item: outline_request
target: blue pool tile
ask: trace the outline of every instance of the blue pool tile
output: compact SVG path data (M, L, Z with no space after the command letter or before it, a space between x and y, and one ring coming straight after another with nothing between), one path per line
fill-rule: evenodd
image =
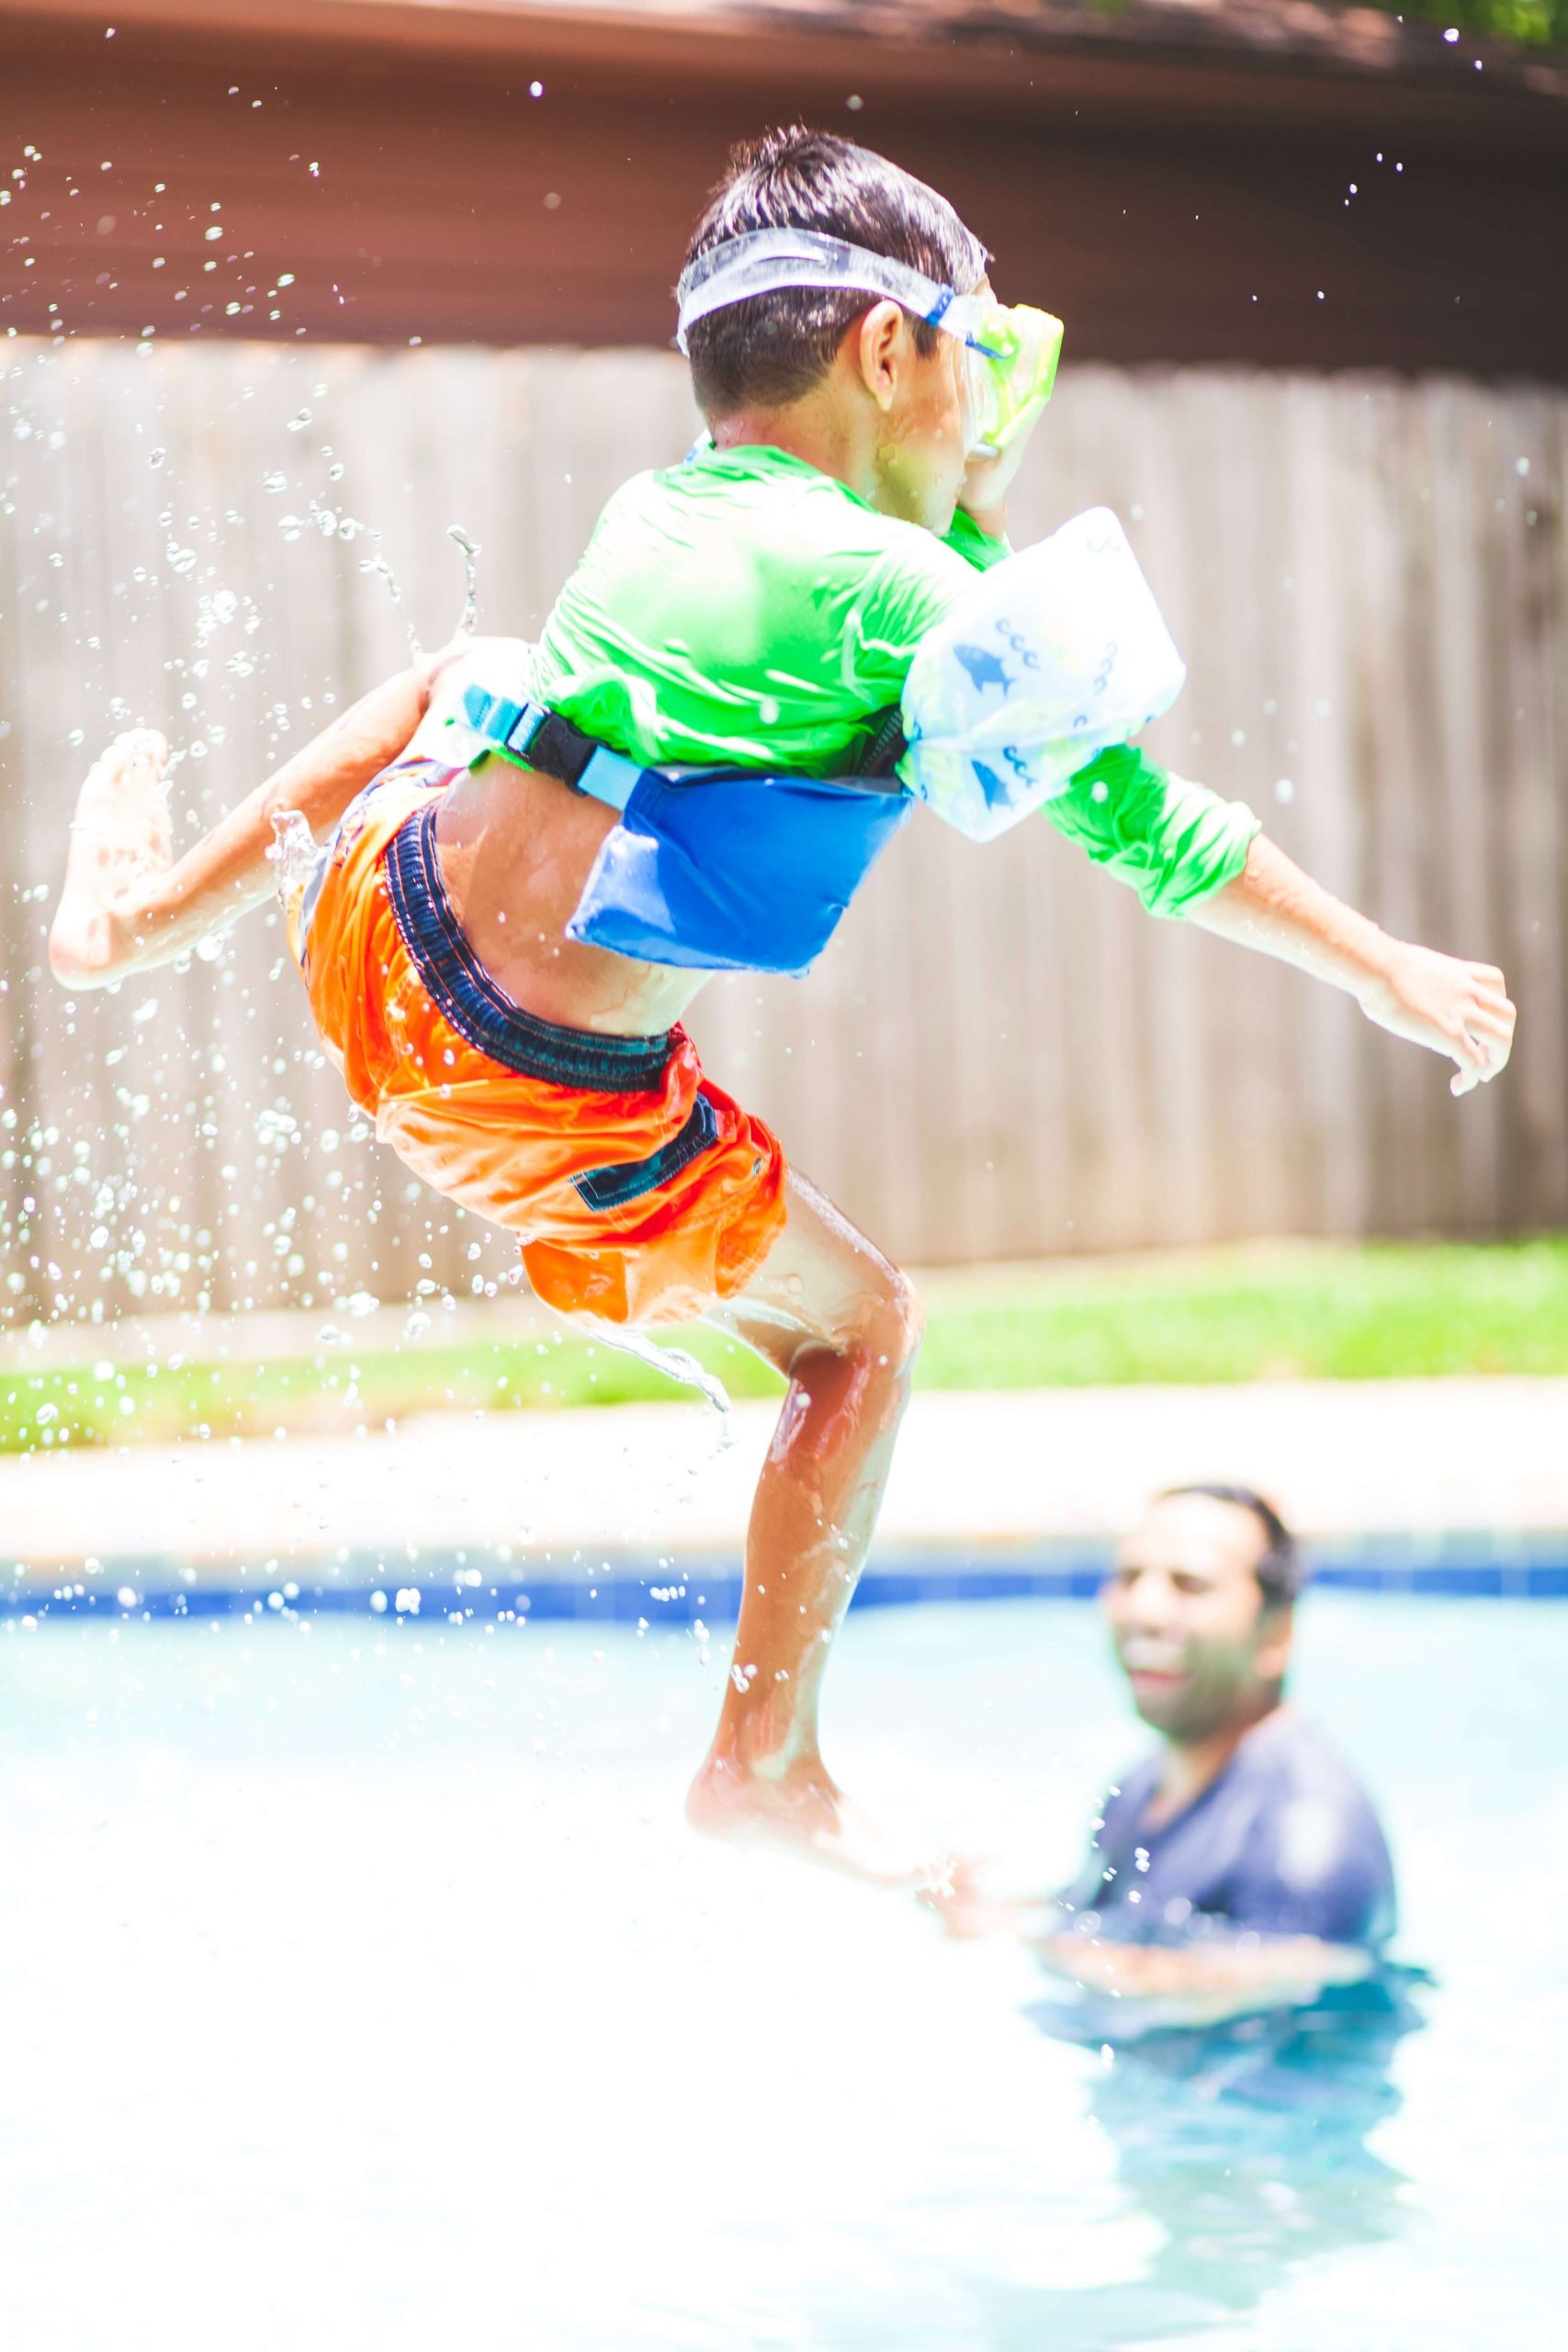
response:
M281 1573L276 1561L222 1582L189 1583L173 1566L138 1555L105 1564L93 1577L22 1576L0 1582L0 1621L78 1619L93 1621L373 1613L384 1623L455 1623L513 1618L675 1626L731 1623L738 1612L743 1578L734 1556L697 1555L679 1566L648 1554L503 1559L467 1551L412 1560L368 1552ZM1438 1541L1382 1536L1321 1546L1314 1556L1313 1582L1329 1589L1461 1599L1568 1600L1568 1535L1498 1539L1486 1531L1456 1531ZM1000 1545L972 1555L927 1547L882 1552L863 1577L854 1605L861 1610L1025 1598L1086 1600L1098 1591L1109 1563L1108 1551L1080 1542Z

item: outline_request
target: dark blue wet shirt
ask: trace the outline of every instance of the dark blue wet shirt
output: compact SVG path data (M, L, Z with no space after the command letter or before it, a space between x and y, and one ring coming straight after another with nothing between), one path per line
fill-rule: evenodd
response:
M1097 1913L1102 1935L1127 1941L1177 1941L1210 1931L1314 1936L1328 1941L1380 1947L1395 1925L1393 1874L1389 1851L1372 1803L1346 1764L1309 1724L1283 1709L1249 1732L1220 1774L1189 1808L1153 1829L1145 1826L1145 1815L1158 1786L1159 1755L1141 1763L1110 1796L1083 1871L1063 1899L1076 1913Z

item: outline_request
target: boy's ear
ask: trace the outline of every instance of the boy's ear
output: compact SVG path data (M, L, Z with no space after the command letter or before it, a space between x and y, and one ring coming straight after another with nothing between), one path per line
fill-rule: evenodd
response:
M889 411L895 396L899 365L910 341L908 322L900 305L886 297L874 302L851 332L861 379L882 412Z

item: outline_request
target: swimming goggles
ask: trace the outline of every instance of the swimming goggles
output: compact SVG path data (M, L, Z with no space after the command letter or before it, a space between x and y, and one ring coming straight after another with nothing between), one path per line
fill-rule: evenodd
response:
M690 327L712 312L761 294L795 287L838 288L891 298L927 325L938 327L959 342L967 447L973 454L999 452L1040 411L1051 395L1064 333L1061 321L1035 309L1000 305L989 292L964 294L901 262L820 232L803 229L767 229L741 233L715 246L689 265L677 285L677 345L685 353Z

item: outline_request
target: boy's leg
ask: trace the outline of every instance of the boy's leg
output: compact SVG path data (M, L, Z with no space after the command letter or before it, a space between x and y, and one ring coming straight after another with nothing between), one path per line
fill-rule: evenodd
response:
M920 1340L921 1313L911 1285L815 1188L790 1173L787 1227L746 1290L708 1317L788 1375L790 1385L755 1495L747 1540L743 1597L729 1680L715 1743L687 1802L694 1825L716 1835L777 1845L881 1882L915 1884L931 1874L928 1858L894 1846L851 1806L825 1770L818 1748L818 1700L830 1646L847 1608L874 1529Z
M183 955L275 894L276 876L271 860L276 820L291 812L302 817L319 839L330 831L359 792L404 749L428 706L432 685L448 654L441 654L366 695L172 863L164 739L151 729L122 734L96 762L81 791L73 823L65 884L49 938L50 965L59 981L81 988L107 985Z
M50 960L56 978L68 985L91 986L118 976L123 933L116 917L130 897L169 870L172 863L171 820L164 773L168 753L165 740L152 729L123 733L97 758L82 787L72 823L63 890L50 931Z

